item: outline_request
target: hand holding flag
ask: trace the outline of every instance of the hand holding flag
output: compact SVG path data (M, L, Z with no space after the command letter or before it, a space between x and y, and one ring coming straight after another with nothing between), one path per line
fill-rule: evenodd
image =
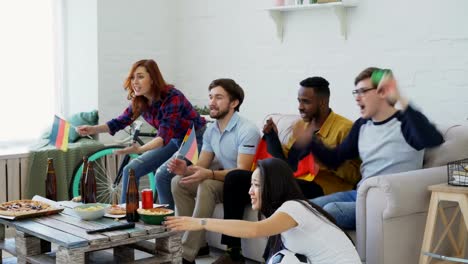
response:
M380 70L377 70L372 73L371 80L374 86L377 87L377 91L379 91L385 94L387 102L391 105L396 104L399 100L403 109L406 109L407 104L407 100L403 98L400 94L397 83L392 71L389 69L384 69Z
M75 131L81 136L86 136L90 138L92 138L89 135L97 134L98 133L95 128L95 126L86 125L83 125L75 127Z
M187 163L183 158L188 160L194 165L198 160L198 147L197 143L195 129L193 125L192 128L189 128L182 142L180 147L176 153L175 158L171 160L168 165L168 171L176 174L181 175L185 174L187 170Z
M55 115L50 137L49 144L53 144L56 148L66 152L68 148L68 142L70 130L70 128L73 128L78 131L78 129L72 125L67 121L65 119L58 117L60 116ZM94 139L88 135L85 136L89 137L87 138ZM78 133L83 136L79 131Z
M184 176L187 171L187 164L185 160L177 158L177 155L175 158L171 159L169 163L168 162L168 167L167 169L168 171L177 175L179 175Z

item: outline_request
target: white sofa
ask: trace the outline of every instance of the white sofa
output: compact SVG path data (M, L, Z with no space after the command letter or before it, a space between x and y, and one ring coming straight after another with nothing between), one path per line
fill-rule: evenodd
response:
M442 183L447 181L447 162L468 158L468 125L459 125L440 129L446 141L443 145L426 151L425 156L424 169L375 177L363 181L358 191L357 204L357 222L356 231L351 231L350 235L354 238L357 249L363 263L372 264L413 264L418 262L430 197L427 187L434 184ZM242 250L245 257L258 261L263 261L262 256L266 243L266 238L242 239ZM278 127L280 140L285 142L291 133L291 124L300 117L292 115L272 114L273 119ZM220 245L221 235L207 232L207 240L210 246L225 249L224 245ZM257 213L246 207L244 220L256 221ZM223 218L222 204L218 204L212 217Z

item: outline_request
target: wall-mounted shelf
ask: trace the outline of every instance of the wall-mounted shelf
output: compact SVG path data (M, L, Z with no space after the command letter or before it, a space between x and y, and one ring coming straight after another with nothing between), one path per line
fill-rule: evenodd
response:
M282 41L283 37L283 14L284 12L305 10L329 8L333 8L337 17L339 21L341 33L345 40L347 37L347 8L353 7L357 6L358 0L343 0L339 2L321 3L313 4L293 5L277 6L265 9L270 12L270 15L276 24L278 38Z

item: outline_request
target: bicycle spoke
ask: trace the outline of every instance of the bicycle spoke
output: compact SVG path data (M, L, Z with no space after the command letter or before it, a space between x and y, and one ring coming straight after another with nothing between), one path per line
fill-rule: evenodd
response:
M108 188L100 188L100 191L98 193L98 198L101 199L105 199L110 201L112 199L112 195L114 192L112 189Z
M98 194L96 198L97 201L108 201L104 198L109 195L107 192L98 192Z
M107 178L101 177L97 178L96 180L98 184L107 185L111 186L113 184L109 184L109 180L108 182ZM101 174L100 176L102 176Z
M98 166L96 170L95 168L95 173L96 175L105 176L107 175L107 172L105 168L101 166Z
M108 179L109 183L113 183L113 181L115 178L116 172L120 165L120 164L117 163L118 157L118 155L112 155L106 157L107 167L106 166L107 170Z
M104 183L105 184L100 184L98 188L97 189L97 199L102 200L100 199L105 199L110 201L112 197L112 193L114 192L114 189L110 186L108 184Z
M95 161L95 172L97 176L96 178L97 188L97 196L96 198L98 202L108 203L112 200L112 196L113 190L111 186L111 182L110 178L113 175L109 172L113 169L110 168L115 164L111 161L113 160L107 156Z
M94 162L94 171L96 179L96 198L98 202L110 203L119 201L123 192L122 191L122 175L118 178L118 170L122 171L126 164L134 157L130 155L116 155L111 152L115 149L109 148L100 150L88 156L95 156L90 160ZM77 167L73 175L72 182L70 185L70 193L75 196L80 192L79 182L76 178L80 179L82 176L78 169L83 167L81 162L81 167ZM139 190L150 187L149 177L145 176L140 179ZM149 174L153 177L153 173Z

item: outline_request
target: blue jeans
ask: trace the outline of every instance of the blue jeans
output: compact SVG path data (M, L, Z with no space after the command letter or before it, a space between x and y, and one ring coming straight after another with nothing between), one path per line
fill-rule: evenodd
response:
M341 228L349 230L355 230L356 226L356 197L357 193L354 189L350 191L340 192L312 199L310 201L316 204L321 207L332 216L334 217L337 223Z
M176 175L168 171L167 165L172 158L177 154L175 153L165 161L157 170L155 174L155 178L156 188L160 204L169 204L168 209L169 208L174 210L175 206L174 207L174 202L171 190L171 184L172 178ZM198 148L199 153L200 153L203 140L203 134L206 127L204 127L196 132L196 136ZM191 162L185 159L188 165L191 165Z
M179 146L178 139L172 139L168 144L160 148L155 149L147 151L138 157L132 160L125 166L123 171L121 203L126 203L126 195L128 183L129 174L129 170L132 169L135 171L135 175L138 183L140 178L141 177L151 172L153 172L157 169L177 151Z

